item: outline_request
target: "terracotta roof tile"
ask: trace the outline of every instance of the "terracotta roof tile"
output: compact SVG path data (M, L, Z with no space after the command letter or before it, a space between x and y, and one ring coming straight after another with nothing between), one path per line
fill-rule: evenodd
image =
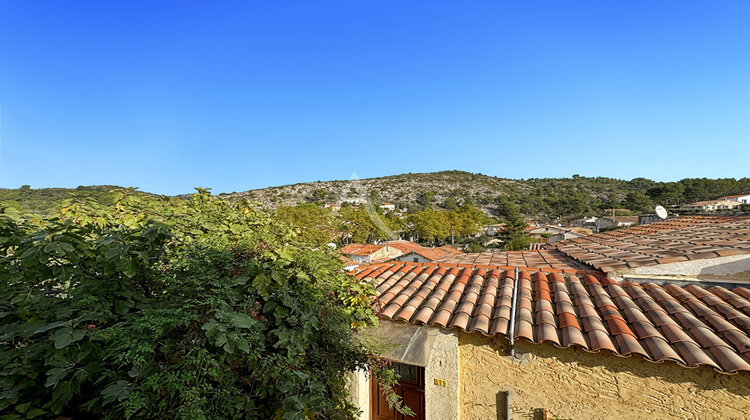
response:
M488 333L490 335L500 334L501 335L507 336L508 332L509 320L505 318L496 318L492 320L492 324Z
M638 354L643 356L647 358L652 358L641 345L635 337L628 334L620 334L615 337L615 341L619 349L620 350L614 354L621 356L629 356L633 354Z
M606 332L599 330L593 330L587 333L588 340L590 344L588 350L590 351L597 352L603 350L608 350L614 353L617 353L617 351L613 344L610 336Z
M461 264L478 265L500 267L522 267L531 268L577 270L592 270L591 266L580 262L575 259L568 257L557 250L551 249L543 249L530 251L491 252L473 253L447 254L432 261L442 264Z
M580 328L561 326L561 337L562 335L561 346L563 347L578 346L585 349L589 347L588 346Z
M576 346L588 352L608 351L623 357L638 355L651 362L671 361L687 367L709 366L722 373L750 372L750 289L737 287L730 290L718 286L706 288L695 285L680 287L674 284L661 286L651 283L618 282L612 279L578 272L564 273L544 271L531 273L524 269L520 269L517 283L512 268L505 269L484 267L384 263L361 269L356 275L359 279L375 283L382 318L508 337L512 316L515 322L515 337L537 343L548 342L560 347ZM517 287L516 313L511 312L513 287Z
M548 246L575 260L605 271L617 270L627 267L631 268L732 255L746 254L750 253L750 237L747 232L750 228L750 216L714 216L701 215L676 218L641 226L637 226L616 231L600 233L557 242Z
M643 340L650 356L651 360L656 361L660 361L669 360L677 362L684 365L685 363L683 359L679 355L676 350L671 347L667 341L660 337L656 336L649 336Z

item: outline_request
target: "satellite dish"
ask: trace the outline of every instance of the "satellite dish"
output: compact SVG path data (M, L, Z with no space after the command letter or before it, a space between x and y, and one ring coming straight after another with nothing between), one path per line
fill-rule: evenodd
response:
M666 219L668 216L667 210L662 206L661 205L657 205L655 208L655 211L657 215L660 219Z

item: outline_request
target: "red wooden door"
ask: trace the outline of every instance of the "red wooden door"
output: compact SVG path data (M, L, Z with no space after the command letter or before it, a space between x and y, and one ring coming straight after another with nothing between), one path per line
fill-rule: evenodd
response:
M424 368L422 367L396 363L392 363L391 366L400 377L398 385L394 387L394 391L403 398L403 402L407 406L415 413L415 416L407 416L390 409L381 389L373 375L370 375L371 381L370 397L371 401L371 420L424 420L425 403L424 398Z

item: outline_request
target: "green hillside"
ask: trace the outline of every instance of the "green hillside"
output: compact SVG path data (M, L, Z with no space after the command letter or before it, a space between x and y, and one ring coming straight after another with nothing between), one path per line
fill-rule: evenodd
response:
M501 178L460 171L445 171L433 173L412 173L353 181L322 181L281 186L219 195L232 201L246 199L257 203L265 209L308 203L336 202L345 197L365 197L374 202L390 202L410 211L432 208L451 210L468 203L490 214L496 214L498 208L508 199L518 205L523 215L541 221L570 218L586 214L601 214L604 209L623 208L638 213L651 211L656 203L668 207L697 201L714 199L726 195L750 193L750 178L735 179L731 178L721 179L689 178L674 182L660 182L642 178L624 180L602 177L536 178L522 180ZM22 213L47 214L59 211L62 201L77 195L88 196L103 204L112 203L109 191L121 187L104 185L100 186L82 186L73 189L59 188L38 188L0 189L0 206L16 208Z
M110 205L112 202L112 194L109 192L114 189L118 189L122 187L108 185L92 186L80 186L76 188L31 188L27 185L17 189L0 189L0 207L11 208L18 210L21 214L30 214L47 215L58 212L61 209L63 201L77 196L82 197L89 197L104 205Z
M641 178L622 180L603 177L537 178L522 180L508 179L460 171L444 171L435 173L406 174L353 181L332 181L305 183L260 189L223 195L230 199L248 199L259 203L263 207L290 206L305 202L335 202L345 197L365 196L375 202L391 202L402 208L417 210L428 208L451 209L464 204L471 204L492 215L506 198L516 203L524 215L543 221L589 214L601 213L604 209L621 208L628 209L636 213L652 211L654 205L659 204L667 207L734 194L750 193L750 178L735 179L731 178L723 179L690 178L675 182L659 182Z

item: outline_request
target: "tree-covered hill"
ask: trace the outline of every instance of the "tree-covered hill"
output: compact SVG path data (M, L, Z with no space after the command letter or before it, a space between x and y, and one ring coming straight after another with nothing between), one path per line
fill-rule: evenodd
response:
M260 189L222 195L231 200L244 199L259 202L262 207L290 206L305 202L335 202L346 197L364 196L375 202L391 202L402 208L417 210L428 208L452 209L464 204L471 204L489 213L494 213L502 196L518 204L523 215L544 221L597 213L601 213L604 209L623 208L638 212L651 211L656 204L672 206L734 194L750 193L750 178L735 179L731 178L722 179L690 178L675 182L660 182L642 178L624 180L602 177L585 177L574 175L570 178L535 178L523 180L508 179L460 171L445 171L434 173L406 174L353 181L321 181Z
M0 206L10 208L14 208L24 214L28 214L49 215L58 212L62 206L62 202L75 196L86 196L91 198L98 203L106 206L112 204L112 197L111 190L123 188L121 187L108 185L90 186L80 186L76 188L32 188L28 185L24 185L17 189L6 189L0 188Z
M535 178L521 180L502 178L460 171L445 171L433 173L412 173L353 181L317 181L219 195L232 201L246 199L259 203L264 209L308 203L335 202L347 197L366 197L373 202L391 202L410 211L431 208L452 210L464 204L470 204L490 214L495 214L506 198L517 204L524 216L542 221L571 218L583 215L601 214L604 209L623 208L637 213L651 211L656 203L668 207L735 194L750 194L750 178L734 179L687 178L676 182L662 182L641 178L623 180L603 177ZM109 191L119 187L109 186L82 186L73 189L57 188L45 188L35 189L25 186L18 189L0 189L0 206L15 207L22 213L49 214L59 211L62 201L74 194L87 195L104 206L111 202Z

